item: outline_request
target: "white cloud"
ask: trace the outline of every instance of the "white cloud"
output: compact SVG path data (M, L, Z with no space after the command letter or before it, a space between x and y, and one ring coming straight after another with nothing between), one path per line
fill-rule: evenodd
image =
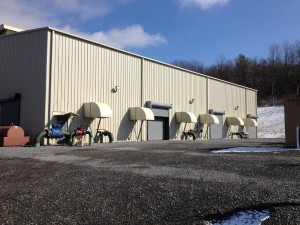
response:
M0 0L0 22L25 28L34 28L44 26L62 27L66 24L82 24L87 22L91 19L107 15L115 7L120 4L126 4L126 0L112 0L110 1L104 0L37 0Z
M34 7L31 7L30 5L23 1L15 0L12 0L8 1L0 1L0 22L8 25L15 26L22 29L36 28L37 27L45 26L50 23L55 20L53 20L47 19L51 17L50 16L49 12L41 12L38 8Z
M50 0L52 1L46 0L39 0L39 3L42 3L42 7L50 7L50 8L54 14L55 13L63 14L77 20L79 18L83 20L86 20L100 16L103 16L110 12L112 8L111 5L104 0L100 1L90 0Z
M200 7L204 10L208 9L216 5L224 5L231 1L229 0L179 0L179 2L183 8L184 7L198 6Z
M126 4L132 1L132 0L59 0L14 0L4 1L0 0L0 23L2 23L24 29L29 29L48 26L54 27L89 39L119 48L125 49L136 48L141 48L151 46L155 46L166 42L166 39L158 33L156 34L150 34L144 31L144 28L140 25L134 25L126 27L122 29L111 29L107 31L99 31L91 33L78 29L80 25L88 23L93 18L98 18L107 14L113 9L112 5L122 4Z
M64 30L87 38L98 42L118 48L125 49L138 48L142 48L152 46L156 46L167 42L165 38L161 35L159 33L155 34L150 34L144 31L143 27L140 25L133 25L120 29L112 29L106 32L102 31L97 32L93 33L86 33L78 31L73 29L69 26L63 27Z

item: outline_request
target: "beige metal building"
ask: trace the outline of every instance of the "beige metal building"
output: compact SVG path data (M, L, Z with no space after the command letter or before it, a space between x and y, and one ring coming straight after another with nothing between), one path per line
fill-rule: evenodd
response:
M0 28L0 91L0 125L5 125L13 123L21 126L32 139L40 132L55 123L59 116L71 112L79 115L68 120L68 129L72 130L84 123L94 134L101 119L101 128L111 131L117 141L180 139L184 129L204 130L195 135L197 139L210 138L227 138L230 133L243 130L249 132L249 137L257 138L257 124L255 120L257 112L257 91L252 89L186 70L141 56L107 46L48 27L38 29L13 32L14 28L3 25ZM87 107L93 107L96 112L92 117L87 111ZM108 117L107 110L111 112Z

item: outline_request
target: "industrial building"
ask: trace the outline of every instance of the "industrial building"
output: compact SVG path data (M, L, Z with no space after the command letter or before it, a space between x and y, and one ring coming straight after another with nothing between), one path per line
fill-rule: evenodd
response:
M13 124L21 126L32 141L40 132L61 120L65 117L64 129L73 130L82 125L89 129L95 135L98 129L105 129L112 133L115 141L158 140L178 140L185 137L183 131L194 130L194 139L216 139L233 137L236 132L247 132L249 138L257 138L257 91L249 88L190 71L138 55L104 45L49 27L24 31L5 25L0 25L0 126Z

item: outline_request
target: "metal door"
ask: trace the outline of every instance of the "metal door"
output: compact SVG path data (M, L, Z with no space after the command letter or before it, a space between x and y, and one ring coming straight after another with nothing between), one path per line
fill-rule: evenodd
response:
M215 115L218 119L219 120L219 124L214 124L210 125L210 138L213 139L222 139L223 137L223 115Z
M163 120L161 120L157 118L156 117L154 121L148 121L148 140L163 140L163 126L164 128Z
M257 135L257 127L248 127L248 138L257 138L256 133Z
M169 140L169 109L173 106L169 104L159 103L151 101L147 101L146 103L147 107L151 109L154 115L154 121L148 121L148 133L147 131L148 136L148 140Z
M156 117L155 115L155 120L153 121L148 121L148 140L168 140L169 138L169 118L167 117Z

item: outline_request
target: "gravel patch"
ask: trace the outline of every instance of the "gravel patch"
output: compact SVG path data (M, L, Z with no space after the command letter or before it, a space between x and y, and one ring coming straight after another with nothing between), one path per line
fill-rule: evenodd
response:
M225 153L216 154L212 151L226 148L237 147L284 147L284 139L250 139L243 140L180 141L126 142L122 143L102 144L80 147L58 146L43 146L39 148L27 147L20 147L0 148L0 224L207 224L213 220L224 220L241 211L254 210L268 210L271 216L262 224L300 224L300 151L263 152Z

